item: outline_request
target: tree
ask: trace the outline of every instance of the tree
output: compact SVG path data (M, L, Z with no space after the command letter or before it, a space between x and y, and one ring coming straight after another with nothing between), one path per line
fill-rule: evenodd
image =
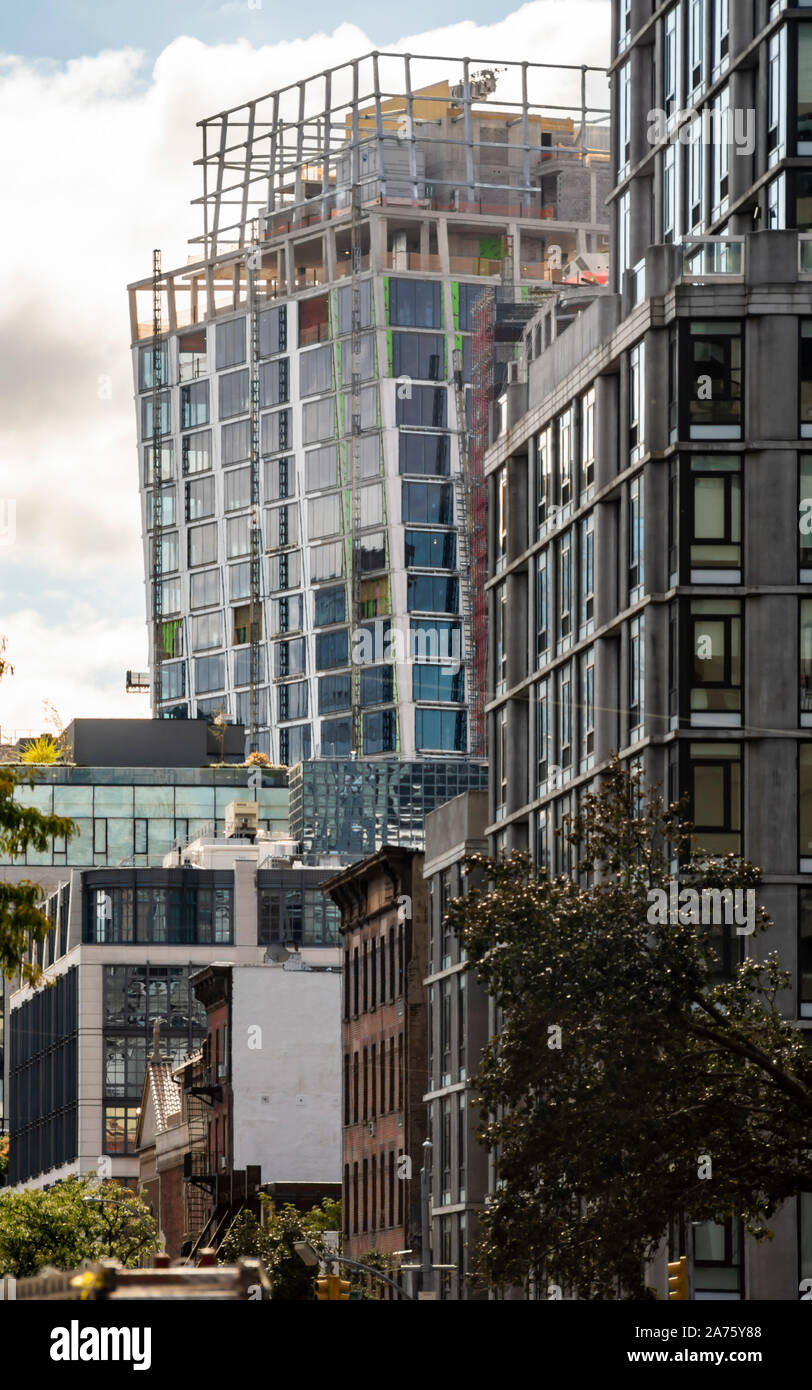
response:
M697 849L679 805L665 806L657 789L643 790L641 772L630 773L615 759L598 792L586 796L565 829L577 860L576 877L552 880L524 854L496 861L475 855L467 863L484 884L450 905L448 915L467 950L470 964L498 1007L501 1028L486 1049L476 1084L482 1107L481 1139L497 1160L500 1181L482 1217L478 1269L491 1285L551 1283L582 1298L647 1297L644 1269L673 1219L722 1221L736 1214L756 1238L769 1237L768 1219L782 1201L812 1183L809 1137L812 1108L812 1063L797 1026L781 1017L776 998L790 983L775 954L749 957L722 974L722 944L742 942L736 928L701 920L731 903L710 891L758 889L760 870L735 855L711 857ZM664 908L675 860L680 864L676 920ZM753 935L772 926L762 909L753 907Z
M128 1267L136 1267L154 1247L158 1230L148 1207L135 1193L115 1182L100 1184L91 1176L66 1178L50 1188L0 1192L0 1276L20 1278L35 1274L47 1264L64 1271L76 1268L82 1261L113 1257ZM103 1202L85 1198L105 1198Z
M8 1135L0 1135L0 1187L4 1183L9 1164L9 1139Z
M312 1299L314 1271L306 1267L294 1250L294 1241L309 1240L320 1253L325 1253L324 1232L341 1228L340 1203L326 1197L320 1204L303 1213L291 1204L286 1204L277 1210L271 1198L262 1193L259 1198L265 1207L265 1224L261 1225L252 1212L244 1211L238 1215L226 1234L218 1250L218 1259L223 1263L231 1263L241 1256L255 1256L263 1261L273 1288L272 1299L282 1301L299 1301Z
M24 984L35 985L41 977L41 969L36 963L24 960L31 944L44 939L52 924L37 905L44 893L34 881L22 880L17 882L0 881L0 977L10 978L19 973ZM42 853L50 849L52 838L71 838L76 829L74 822L67 818L42 813L34 808L24 806L14 797L21 775L8 764L0 764L0 855L13 859L21 857L29 847ZM0 678L14 670L4 658L6 640L0 636ZM29 776L29 784L33 785L33 776Z

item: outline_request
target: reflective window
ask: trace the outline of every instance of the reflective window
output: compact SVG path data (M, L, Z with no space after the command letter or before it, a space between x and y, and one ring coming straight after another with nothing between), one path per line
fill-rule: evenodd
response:
M216 328L215 348L216 354L216 366L217 370L238 365L246 360L246 321L243 316L226 322L217 323Z
M342 675L320 676L318 680L318 711L320 715L350 708L351 701L351 675Z
M188 551L188 563L189 567L210 563L217 563L217 527L215 523L205 525L189 528L187 533Z
M442 328L442 284L438 281L427 282L411 279L407 280L390 278L388 282L388 321L392 326Z
M415 730L416 746L422 750L432 750L465 751L467 744L467 717L465 712L418 708L415 712Z
M428 427L438 429L446 429L448 422L447 413L448 393L445 386L411 385L398 387L396 391L395 409L397 425Z
M214 515L215 502L214 479L211 475L192 481L188 481L185 485L186 507L186 520L191 521Z
M219 414L221 419L244 413L248 410L249 394L249 374L247 368L242 370L224 375L219 378Z
M285 357L261 365L259 369L259 403L261 408L282 404L289 400L289 359Z
M406 522L453 524L453 500L451 484L402 482L402 518Z
M221 444L222 464L225 466L249 460L251 456L251 446L250 421L246 419L222 426L221 434Z
M456 534L450 531L423 531L405 530L405 566L410 567L454 570L456 564Z
M398 438L399 444L399 470L401 474L448 475L450 470L449 435L415 433L400 430Z
M195 659L195 689L198 694L221 689L225 686L225 660L223 654L216 656Z
M251 468L248 466L232 470L224 475L224 502L226 511L238 510L249 506L251 502Z
M407 377L414 380L431 381L440 381L444 379L445 341L441 334L407 333L392 333L392 375L397 378Z
M211 430L206 430L196 434L185 435L182 440L182 471L184 475L205 471L212 467L211 444Z
M180 390L181 406L181 429L187 429L207 423L209 418L209 389L207 380L181 386Z

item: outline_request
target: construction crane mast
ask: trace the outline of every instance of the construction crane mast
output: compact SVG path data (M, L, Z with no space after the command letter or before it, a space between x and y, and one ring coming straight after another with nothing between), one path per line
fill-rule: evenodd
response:
M350 452L351 502L351 600L352 618L351 641L361 622L361 492L360 488L361 456L361 281L360 189L357 177L353 179L351 194L351 429ZM362 752L361 671L359 662L353 661L351 680L352 732L352 751L354 757L360 757Z
M256 243L246 256L246 271L250 321L250 428L251 450L251 516L249 630L250 643L249 752L257 752L258 704L262 672L260 668L262 627L262 540L260 498L261 431L260 418L260 308L261 298L257 271L261 266L261 249ZM256 231L252 239L256 242Z
M162 306L161 251L155 248L153 255L152 293L153 297L152 376L152 614L153 640L153 716L159 718L162 698L163 615L162 568L163 564L162 447L161 388L166 386L163 369L166 358L166 348L161 338L162 328Z

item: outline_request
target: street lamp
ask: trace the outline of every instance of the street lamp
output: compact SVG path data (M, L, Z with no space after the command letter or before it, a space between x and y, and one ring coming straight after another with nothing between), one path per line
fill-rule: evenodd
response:
M366 1273L396 1290L399 1296L410 1301L414 1301L411 1295L407 1293L398 1283L374 1268L345 1256L327 1252L322 1257L310 1241L303 1240L294 1242L294 1250L307 1267L312 1268L319 1265L322 1261L326 1264L334 1263L348 1266Z

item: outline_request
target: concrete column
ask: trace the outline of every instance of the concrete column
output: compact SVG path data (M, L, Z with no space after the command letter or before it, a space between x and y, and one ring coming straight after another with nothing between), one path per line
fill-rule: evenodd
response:
M258 946L258 911L256 866L253 860L237 860L234 864L234 945L245 946Z
M596 701L595 720L595 750L596 762L603 762L619 745L619 719L615 707L619 702L620 643L618 636L599 638L595 645L595 691L601 693Z
M595 618L596 628L600 629L618 613L619 528L619 503L611 501L597 503L595 510Z
M595 473L596 490L600 491L604 487L616 476L618 469L618 376L598 376L595 383L595 446L596 450Z

